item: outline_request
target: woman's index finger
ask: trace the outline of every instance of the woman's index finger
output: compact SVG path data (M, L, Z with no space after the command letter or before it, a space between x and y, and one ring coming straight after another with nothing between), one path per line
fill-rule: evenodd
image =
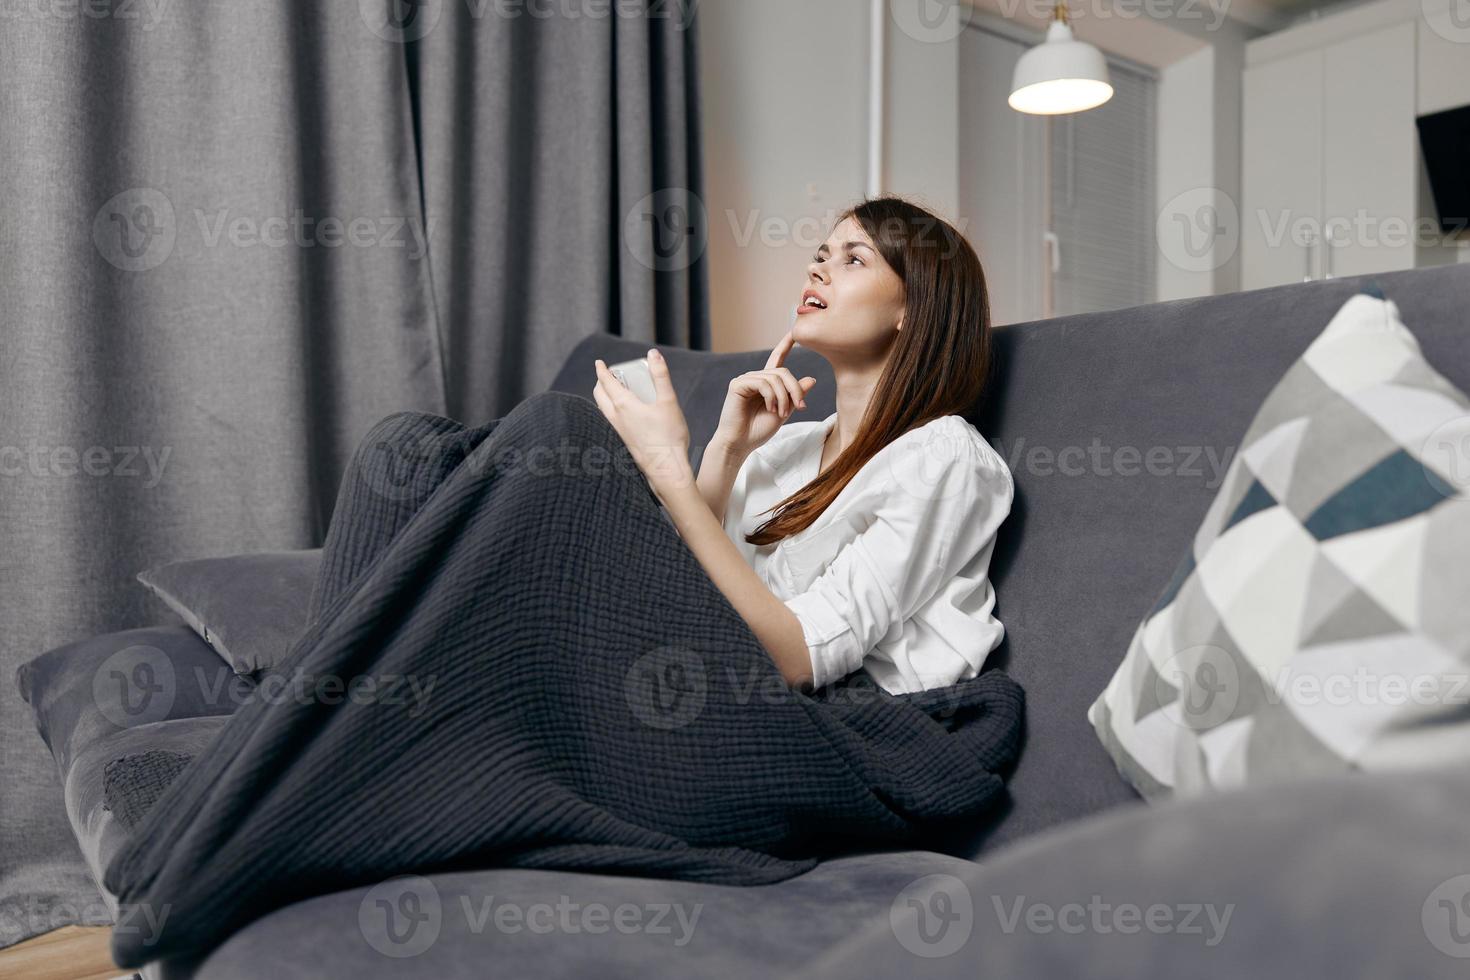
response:
M786 356L794 345L794 331L789 330L772 350L764 367L768 370L782 365Z

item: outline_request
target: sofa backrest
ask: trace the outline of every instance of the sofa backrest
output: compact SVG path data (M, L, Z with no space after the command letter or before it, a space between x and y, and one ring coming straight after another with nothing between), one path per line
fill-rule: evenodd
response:
M1093 733L1085 712L1121 661L1140 618L1151 607L1187 548L1251 419L1272 387L1350 296L1372 281L1396 304L1431 365L1464 390L1470 390L1470 267L1460 266L1306 283L1000 327L996 332L996 373L972 421L1010 463L1017 490L1015 506L1000 532L991 569L1007 639L987 664L1004 667L1027 691L1027 740L1011 784L1011 808L965 839L936 845L970 854L1138 798L1118 774ZM762 366L768 351L716 354L663 348L691 429L691 461L696 462L714 429L730 377ZM591 396L593 357L611 362L641 356L648 346L596 334L576 347L552 387ZM825 359L798 347L787 361L793 371L820 379L796 419L822 419L833 410L833 379Z

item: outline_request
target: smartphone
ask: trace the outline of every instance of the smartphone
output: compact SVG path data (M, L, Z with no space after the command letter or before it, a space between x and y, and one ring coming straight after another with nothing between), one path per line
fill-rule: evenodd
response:
M642 401L646 403L653 403L656 399L656 391L646 357L616 363L609 366L609 371Z

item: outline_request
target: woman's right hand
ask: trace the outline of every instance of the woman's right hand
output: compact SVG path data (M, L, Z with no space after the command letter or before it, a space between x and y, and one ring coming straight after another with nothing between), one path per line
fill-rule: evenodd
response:
M798 379L782 364L795 343L793 331L788 331L770 354L763 369L743 373L731 380L713 440L721 443L732 456L742 459L770 439L795 410L805 408L804 396L817 382L811 375Z

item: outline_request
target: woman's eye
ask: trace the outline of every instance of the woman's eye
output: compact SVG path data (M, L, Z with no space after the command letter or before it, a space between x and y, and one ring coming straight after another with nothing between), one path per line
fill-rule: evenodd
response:
M862 265L863 263L861 259L855 255L850 257L850 262L853 262Z

